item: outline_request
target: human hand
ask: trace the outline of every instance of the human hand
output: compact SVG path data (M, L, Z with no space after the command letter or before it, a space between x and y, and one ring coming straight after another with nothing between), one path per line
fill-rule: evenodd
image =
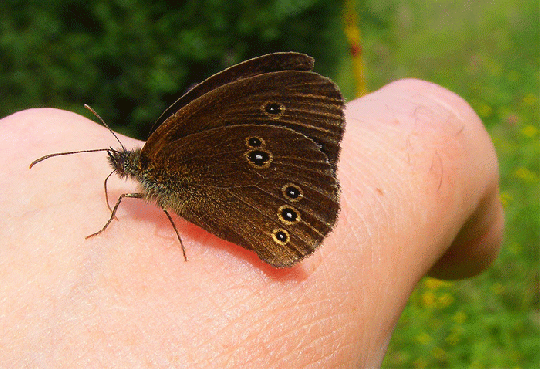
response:
M498 197L498 175L495 151L478 117L461 98L431 83L404 79L346 105L346 128L338 173L341 184L341 212L335 229L313 255L289 269L276 269L259 260L254 253L224 241L175 216L190 261L185 262L175 232L159 207L131 198L123 202L114 221L106 231L85 241L86 236L100 229L110 216L103 197L103 180L110 172L104 153L83 154L47 160L28 170L31 161L48 153L116 146L116 141L104 127L73 113L51 109L38 109L21 112L0 121L0 145L2 149L0 248L1 293L0 314L0 362L9 367L52 365L56 367L107 367L177 366L193 368L260 367L371 367L380 365L393 328L417 281L427 274L444 278L465 278L479 273L495 259L502 238L503 216ZM110 180L110 199L135 189L133 183ZM143 146L137 140L121 137L125 147Z

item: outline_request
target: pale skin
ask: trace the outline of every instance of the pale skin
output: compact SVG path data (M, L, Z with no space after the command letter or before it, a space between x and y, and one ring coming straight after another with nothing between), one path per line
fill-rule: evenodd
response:
M136 199L125 199L107 231L86 241L84 237L102 228L110 214L104 201L103 180L110 173L105 153L91 153L52 158L29 169L29 163L41 156L54 152L119 146L107 129L85 117L55 109L36 109L19 112L0 121L1 166L0 229L0 361L4 367L173 367L198 368L351 368L380 366L394 326L416 283L426 274L447 279L467 278L482 272L496 258L502 238L503 214L498 195L498 168L494 148L481 122L467 103L454 94L436 85L416 80L402 80L346 105L346 130L338 172L341 183L341 210L337 226L318 250L293 268L277 269L263 263L251 252L226 242L173 215L187 252L187 263L166 215L155 205ZM136 190L135 184L112 179L108 182L111 206L120 194ZM120 135L125 147L140 147L143 143Z

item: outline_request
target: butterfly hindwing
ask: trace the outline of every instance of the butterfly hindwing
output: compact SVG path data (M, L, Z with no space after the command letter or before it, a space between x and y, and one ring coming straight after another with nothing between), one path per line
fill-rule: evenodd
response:
M165 179L178 196L170 202L159 200L162 206L171 208L182 217L221 238L255 251L265 261L276 266L288 266L313 252L332 228L338 213L338 184L330 162L314 141L302 134L286 127L263 125L245 125L221 127L185 137L167 145L153 161L150 170L160 174L166 166L171 177ZM175 162L177 173L170 173L170 162ZM179 179L174 185L169 182Z

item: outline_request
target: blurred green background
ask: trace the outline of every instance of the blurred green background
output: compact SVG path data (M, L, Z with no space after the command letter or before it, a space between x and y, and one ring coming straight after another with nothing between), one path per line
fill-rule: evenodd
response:
M384 368L535 368L540 366L539 294L540 186L539 80L540 38L538 2L501 0L473 2L468 0L450 1L358 1L353 12L358 18L368 89L374 90L393 80L405 77L416 77L437 83L459 94L469 102L485 123L498 151L501 174L501 196L506 212L506 238L501 254L494 266L480 276L463 281L447 282L426 278L418 285L397 327L384 362ZM94 119L81 105L90 104L114 129L145 140L153 122L163 110L193 84L234 63L269 52L293 50L308 53L316 58L316 70L335 79L349 100L353 98L359 81L354 78L352 59L345 36L344 1L292 0L241 1L233 0L174 1L23 1L3 0L0 4L0 117L31 107L55 107L74 111Z

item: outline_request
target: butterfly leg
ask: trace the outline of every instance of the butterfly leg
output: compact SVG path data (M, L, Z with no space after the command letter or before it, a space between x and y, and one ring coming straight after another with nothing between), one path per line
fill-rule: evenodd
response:
M110 206L109 204L109 200L107 186L107 182L108 180L115 171L113 171L108 175L104 181L104 187L105 197L108 209L111 211L112 214L113 211Z
M140 198L140 199L144 198L144 194L142 193L125 193L120 196L117 201L114 207L111 211L111 215L109 219L102 229L88 236L86 236L86 239L97 235L103 232L109 225L112 221L112 220L116 218L115 215L120 204L123 198L127 197L132 198Z
M172 225L175 231L181 246L182 247L183 255L185 259L185 261L188 261L186 254L185 248L182 241L176 226L172 218L166 209L162 208L162 209L168 218Z

